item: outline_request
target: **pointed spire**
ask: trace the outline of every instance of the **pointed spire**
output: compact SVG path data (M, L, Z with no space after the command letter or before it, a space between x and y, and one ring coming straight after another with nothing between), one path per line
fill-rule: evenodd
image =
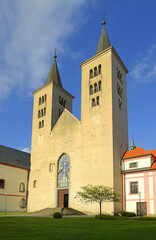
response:
M131 143L130 150L134 150L136 147L134 143L134 140L132 135L132 138Z
M62 84L60 76L58 69L56 60L57 56L56 54L56 50L55 48L54 56L54 60L49 72L48 76L45 83L46 84L50 82L54 82L58 84L59 86L63 87Z
M110 47L111 46L110 43L108 36L105 29L105 25L106 23L104 19L103 18L102 25L103 25L101 34L98 45L96 53L97 54Z

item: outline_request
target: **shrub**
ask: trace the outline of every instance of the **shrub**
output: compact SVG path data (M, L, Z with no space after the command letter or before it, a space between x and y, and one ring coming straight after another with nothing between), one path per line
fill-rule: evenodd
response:
M135 217L137 215L133 212L121 211L115 214L118 214L118 216L129 217Z
M62 214L60 212L56 212L53 214L53 218L58 219L62 218Z

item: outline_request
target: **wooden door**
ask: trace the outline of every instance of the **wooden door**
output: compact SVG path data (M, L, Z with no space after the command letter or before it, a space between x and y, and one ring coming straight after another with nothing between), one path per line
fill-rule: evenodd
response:
M60 189L62 190L58 190L58 207L65 208L63 207L68 207L68 197L69 193L68 189Z
M137 215L140 216L146 216L147 214L147 203L145 202L137 202Z

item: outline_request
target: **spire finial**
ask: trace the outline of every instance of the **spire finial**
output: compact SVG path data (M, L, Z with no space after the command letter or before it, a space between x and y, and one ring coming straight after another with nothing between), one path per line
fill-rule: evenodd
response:
M136 147L134 141L133 135L132 134L131 147L130 145L130 150L134 150Z
M102 17L103 21L102 19L102 25L104 26L106 24L105 17L105 13L103 13Z
M54 50L54 59L58 58L57 57L56 53L57 49L56 47Z

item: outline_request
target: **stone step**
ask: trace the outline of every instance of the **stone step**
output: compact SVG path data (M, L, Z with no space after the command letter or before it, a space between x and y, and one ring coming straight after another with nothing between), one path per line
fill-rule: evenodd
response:
M51 216L56 212L60 212L61 214L61 208L47 208L40 210L29 214L33 215L40 216L44 215ZM72 208L64 208L63 211L63 215L85 215L85 213L84 213Z

